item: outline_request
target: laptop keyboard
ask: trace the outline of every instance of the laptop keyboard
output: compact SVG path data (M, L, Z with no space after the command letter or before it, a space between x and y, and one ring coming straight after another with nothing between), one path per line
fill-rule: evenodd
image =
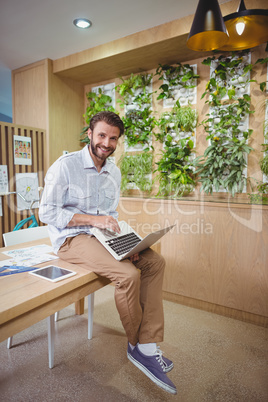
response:
M128 233L128 234L120 236L117 237L106 241L106 242L118 256L126 253L130 250L142 240L134 233Z

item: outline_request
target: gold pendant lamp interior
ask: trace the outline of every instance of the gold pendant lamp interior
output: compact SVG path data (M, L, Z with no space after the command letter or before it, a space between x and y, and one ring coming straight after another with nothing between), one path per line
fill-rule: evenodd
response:
M225 45L219 48L220 50L227 51L237 51L251 48L259 45L268 41L268 10L262 9L251 9L247 10L245 6L244 0L241 0L238 10L234 13L228 15L224 17L225 25L229 35L229 39Z
M190 32L187 41L187 46L191 49L197 51L209 51L217 49L225 45L228 40L228 36L219 5L217 0L199 0L199 1Z
M231 51L239 51L252 48L268 41L268 9L246 9L244 0L241 0L237 11L222 18L221 11L217 0L199 0L192 26L187 41L187 46L191 49L197 51L210 51L214 50Z

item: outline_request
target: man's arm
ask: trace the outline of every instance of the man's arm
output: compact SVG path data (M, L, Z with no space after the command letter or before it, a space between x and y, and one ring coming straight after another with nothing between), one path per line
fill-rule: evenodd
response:
M75 211L65 206L67 201L68 194L70 187L70 180L68 170L64 169L62 165L59 161L56 161L49 170L46 177L44 190L39 210L39 216L41 221L61 229L68 227L95 226L103 229L106 228L118 233L120 233L120 228L116 219L110 215L92 215ZM81 188L75 183L75 188L74 193L81 192Z
M72 218L69 222L67 226L69 227L78 226L94 226L103 229L109 229L113 231L113 232L120 233L120 228L118 223L116 219L111 216L92 215L82 214L74 214Z

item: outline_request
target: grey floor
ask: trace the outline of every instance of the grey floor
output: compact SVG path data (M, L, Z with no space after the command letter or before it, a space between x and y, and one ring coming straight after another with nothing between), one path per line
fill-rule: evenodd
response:
M60 312L60 318L56 325L55 366L52 370L48 368L46 321L41 322L22 332L14 337L14 347L7 351L6 342L0 343L0 400L5 402L14 401L33 402L66 401L78 402L91 401L125 402L138 401L146 402L157 401L181 401L185 402L218 401L229 402L236 401L247 402L268 401L268 329L169 302L164 302L166 330L165 339L161 346L166 356L173 360L175 367L168 375L176 385L179 393L175 396L167 393L156 386L126 358L127 341L116 310L113 298L114 287L108 286L96 293L95 302L93 340L87 340L87 314L80 316L74 316L74 306L69 307Z

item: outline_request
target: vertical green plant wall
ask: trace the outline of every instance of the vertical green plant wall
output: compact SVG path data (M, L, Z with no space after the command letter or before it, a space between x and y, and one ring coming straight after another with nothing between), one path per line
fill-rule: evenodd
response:
M214 57L204 60L203 64L210 66L211 72L211 76L206 86L206 90L202 97L208 96L207 102L210 107L210 112L202 122L207 134L207 140L209 145L204 154L196 159L195 164L197 168L196 172L202 185L200 189L207 193L223 191L227 191L233 196L237 193L246 192L248 178L247 173L247 160L249 153L253 150L248 144L248 140L253 131L248 128L249 115L255 111L251 109L250 84L250 73L254 67L251 63L250 54L247 50L242 52L234 52L230 55L226 56ZM260 84L262 91L264 88L264 82ZM258 59L257 63L262 62Z
M196 188L196 177L193 166L195 138L195 131L197 123L197 114L196 110L192 108L191 103L196 101L196 88L198 75L196 74L195 67L188 64L177 63L176 65L159 65L155 73L163 83L160 87L160 93L156 99L163 100L163 107L171 107L171 111L164 111L158 120L158 131L155 135L156 140L161 142L163 146L159 160L156 163L156 179L158 186L158 196L172 197L176 198L190 193Z
M197 103L197 81L199 77L196 66L178 63L173 65L161 64L156 70L155 75L146 73L132 74L127 78L121 78L122 82L115 87L125 128L124 150L119 162L122 175L122 193L135 189L150 194L154 190L153 195L167 197L179 197L193 192L199 182L201 184L200 191L210 194L221 192L230 193L233 197L238 193L245 193L249 182L247 169L249 156L253 149L250 145L252 131L249 127L249 117L254 111L251 104L250 83L254 81L251 76L255 66L251 62L251 54L248 50L224 55L209 57L202 62L210 68L210 78L201 99L205 98L210 110L199 124L205 129L207 146L203 154L196 157L196 131L198 120L197 112L193 105ZM81 141L88 142L86 134L90 118L100 110L116 110L111 97L100 87L86 94L89 102L84 118L87 125L81 134ZM268 192L268 142L266 129L263 147L263 156L260 161L260 168L263 174L264 180L257 183L257 194L250 194L250 202L257 202L257 195L263 203ZM153 110L152 99L155 93L154 102L161 103L160 114ZM153 91L153 80L161 81L157 91ZM267 58L258 60L255 64L267 64ZM260 83L260 87L263 92L267 83Z
M260 160L260 168L263 176L263 180L251 180L251 186L252 192L248 194L249 198L252 203L268 205L268 99L266 99L265 104L265 120L263 125L264 141L262 145L262 156Z
M125 114L122 118L125 128L125 136L124 153L121 157L119 163L122 176L122 183L121 190L123 193L133 189L138 189L143 192L150 193L152 190L152 173L153 159L152 150L153 152L152 139L153 131L156 124L156 119L153 113L152 104L152 84L153 74L132 74L128 79L122 79L122 83L115 88L120 97L118 101Z
M138 151L143 150L149 151L148 150L152 149L152 133L156 123L152 108L152 82L153 74L140 74L136 75L132 74L129 78L125 79L122 78L122 83L116 86L116 90L120 97L118 102L123 110L124 108L124 115L122 118L125 128L125 136L126 150L130 150L133 148Z
M189 106L181 107L178 100L170 112L164 112L158 122L159 131L155 136L163 145L160 159L156 162L157 168L155 172L157 173L156 177L159 187L157 195L162 196L178 197L192 192L196 185L196 177L193 164L194 156L194 142L195 130L197 123L197 111Z
M206 91L203 96L208 96L207 102L210 107L210 112L202 122L206 132L209 145L204 154L196 159L195 163L197 167L197 174L202 185L200 189L207 193L226 191L234 195L242 192L246 189L247 179L247 155L251 152L252 148L248 145L248 140L253 131L248 129L248 115L254 112L250 110L250 105L251 99L249 93L250 73L252 66L250 63L250 56L248 52L239 53L235 52L230 56L220 56L217 60L215 57L206 59L203 63L209 65L211 69L211 77L206 86Z

